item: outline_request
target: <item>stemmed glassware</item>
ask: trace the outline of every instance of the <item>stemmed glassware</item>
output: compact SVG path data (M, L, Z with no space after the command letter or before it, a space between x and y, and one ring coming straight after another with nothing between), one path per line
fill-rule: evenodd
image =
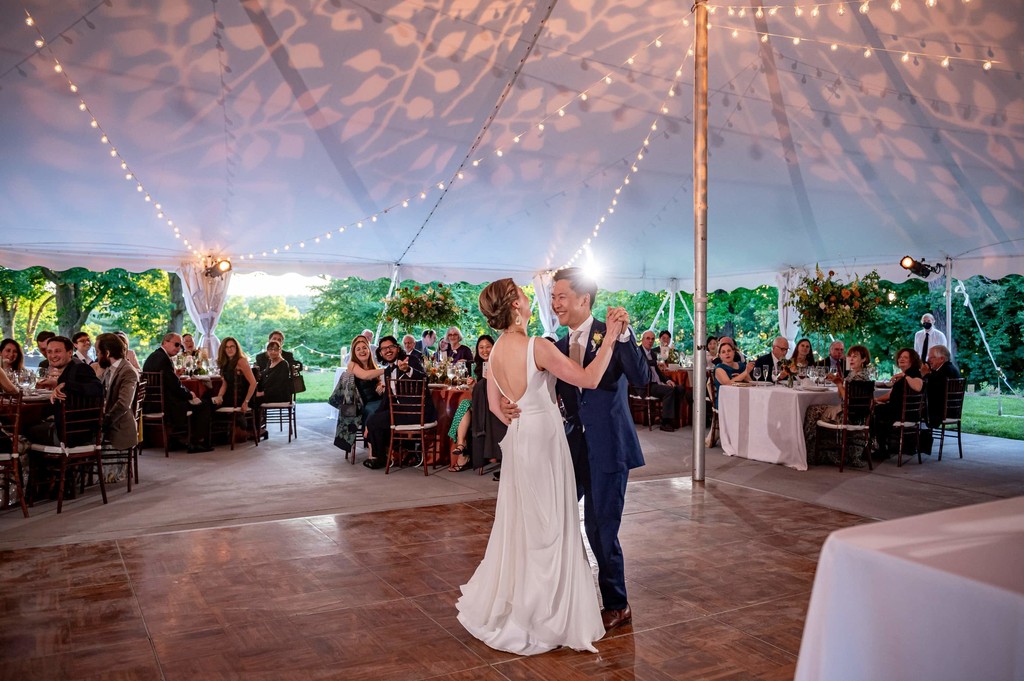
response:
M446 374L450 385L453 382L457 371L455 363L448 363L446 367Z
M762 373L761 367L755 366L752 373L755 381L760 382L761 377Z
M771 375L774 383L777 383L780 375L781 375L781 368L777 363L772 369Z

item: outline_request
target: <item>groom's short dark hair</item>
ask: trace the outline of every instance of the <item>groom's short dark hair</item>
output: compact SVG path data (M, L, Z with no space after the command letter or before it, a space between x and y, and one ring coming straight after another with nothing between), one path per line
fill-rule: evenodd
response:
M568 281L570 287L578 296L589 295L589 306L592 310L596 298L598 287L596 281L584 272L581 268L574 267L557 270L552 278L555 282L564 280Z

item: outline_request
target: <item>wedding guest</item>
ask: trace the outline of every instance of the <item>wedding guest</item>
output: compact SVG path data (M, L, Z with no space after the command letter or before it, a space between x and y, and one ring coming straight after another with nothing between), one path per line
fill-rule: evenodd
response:
M738 361L736 349L731 339L726 337L719 341L718 350L718 356L719 362L714 371L715 399L715 408L718 409L718 396L721 385L730 385L737 382L749 381L751 372L754 366L753 362Z
M72 336L71 340L75 348L74 357L79 361L90 366L95 361L90 357L89 352L92 346L92 342L90 336L87 332L80 331Z
M136 390L139 380L139 372L126 360L124 342L118 335L111 333L101 333L96 340L97 363L104 369L103 385L105 394L103 426L105 440L111 444L115 449L124 450L134 447L138 444L138 428L133 407Z
M37 333L36 337L37 349L42 358L38 366L39 370L42 371L48 369L49 365L46 348L48 341L56 335L53 331L44 330Z
M422 362L423 357L422 352L419 351L416 346L417 345L415 337L411 334L407 334L402 337L402 346L407 355L418 354Z
M443 352L444 358L453 363L455 362L464 361L468 364L473 361L473 354L468 347L462 345L463 336L457 327L453 326L448 328L446 335L448 346Z
M367 340L372 354L378 355L377 351L378 347L373 341L374 339L374 334L372 330L368 329L364 329L361 333Z
M709 367L713 366L717 358L718 348L718 338L714 336L708 336L705 346L706 360L706 366Z
M888 452L888 437L893 425L901 413L904 395L908 390L914 393L920 393L924 386L921 370L921 361L916 352L909 348L901 348L896 355L896 363L901 371L892 377L892 388L889 393L875 398L875 405L872 416L871 431L879 446L874 455L878 458L886 458L891 455Z
M194 337L188 333L182 334L182 347L179 354L183 356L190 356L194 358L200 358L201 351L195 344Z
M804 423L804 432L809 464L825 463L825 461L814 459L817 429L817 422L840 423L843 409L841 405L813 405L807 408ZM849 369L844 376L831 372L827 378L837 385L840 400L845 399L846 386L853 381L871 381L869 373L870 354L864 345L853 345L847 354L847 362ZM866 465L859 452L855 451L848 465L858 468ZM827 453L827 462L839 465L840 453L830 449Z
M55 336L47 342L47 351L49 362L49 373L55 377L39 382L44 387L52 388L51 404L64 400L68 396L103 398L103 386L91 368L87 365L74 359L74 345L70 339L60 336ZM59 422L48 420L29 428L28 437L33 442L51 445L59 444L60 432ZM52 416L60 415L60 410L53 410Z
M662 330L659 334L658 338L659 342L658 355L658 361L664 364L669 362L670 356L674 350L671 333L667 330Z
M135 368L137 372L141 372L141 367L138 361L136 353L130 349L128 337L124 331L114 331L114 335L121 339L125 349L123 358L131 364Z
M265 351L258 354L266 356L265 366L261 368L257 394L260 403L288 403L292 401L293 385L290 365L284 357L280 343L274 340L268 342Z
M384 381L415 380L425 380L426 376L421 365L404 353L395 337L390 335L381 337L378 352L384 366ZM377 469L385 467L390 438L391 415L389 402L384 397L376 412L366 420L367 441L370 448L370 457L363 464L366 468ZM436 411L431 400L427 400L425 407L425 416L428 421L436 419ZM399 418L396 414L396 420L401 424L412 424L413 415L404 414ZM408 399L394 396L394 399Z
M302 371L302 364L295 359L293 353L284 349L284 334L279 330L274 330L268 336L268 348L270 342L276 342L280 350L280 356L287 362L290 369L293 370ZM255 365L263 372L269 364L269 358L265 349L256 355L255 360Z
M253 404L253 399L257 386L257 382L247 358L234 337L228 337L223 340L218 351L217 363L223 379L217 394L214 399L214 404L218 407L240 407L243 413L247 413ZM245 382L244 386L237 383L240 376ZM244 387L244 396L238 396Z
M473 464L470 453L472 449L469 440L473 418L473 411L472 407L473 395L468 399L461 400L452 419L452 424L448 432L448 437L456 444L451 452L449 471L454 472L460 472L468 469ZM486 367L495 340L489 335L485 334L479 337L476 344L473 364L474 370L473 382L479 382L484 380ZM477 393L477 385L473 385L473 394Z
M346 370L340 378L328 402L338 410L334 444L347 453L351 452L359 432L363 432L364 447L368 446L366 431L366 421L380 406L383 396L384 386L381 378L385 371L374 362L367 338L361 334L353 338L348 353L349 359ZM388 345L387 341L382 340L382 345Z
M804 368L815 365L815 361L810 339L804 338L797 341L795 350L790 362L796 369Z
M660 429L667 432L674 432L677 400L685 399L681 394L681 390L662 370L659 360L659 351L654 349L654 331L648 330L641 335L641 350L650 370L650 381L647 387L651 396L660 399L662 404Z
M948 343L945 334L941 331L934 327L935 319L931 313L926 313L920 318L922 329L916 332L914 339L914 349L921 358L927 358L930 348L937 345L941 345L948 348Z
M177 356L182 347L182 338L179 334L172 332L164 335L160 347L153 351L143 364L143 372L161 373L161 387L165 409L164 420L173 430L181 432L187 429L191 431L191 441L185 443L189 453L213 451L208 442L210 411L208 403L201 400L191 391L182 384L174 369L173 358Z
M774 380L775 372L778 371L778 378L781 380L789 378L788 366L786 361L786 357L789 350L789 341L783 336L778 336L774 340L770 351L755 360L755 368L760 368L766 381Z
M0 341L0 359L2 359L2 368L14 372L21 372L24 368L24 354L20 345L15 339L7 338Z
M927 422L930 428L936 428L940 426L945 417L945 406L948 381L960 378L960 373L957 367L952 364L949 349L944 345L933 345L929 350L926 364L921 367L924 378L927 398Z
M844 360L845 350L845 343L841 340L834 340L829 347L829 352L827 356L821 360L820 365L828 369L828 373L843 376L846 372L846 364Z
M380 406L384 395L384 385L381 379L385 372L384 368L377 366L370 351L369 343L365 336L359 335L354 338L350 347L350 360L347 366L347 371L354 374L356 388L362 400L361 421L361 427L365 428L366 420L375 413ZM390 354L390 347L384 349ZM381 344L387 344L383 339Z
M433 354L430 348L433 346L437 339L436 332L432 329L428 329L422 331L421 340L416 342L416 349L420 351L425 359L432 359Z
M716 367L721 361L720 353L722 344L725 343L732 346L735 360L742 362L747 361L742 352L738 350L738 346L733 338L727 336L723 336L718 339L718 349L719 353L713 362Z

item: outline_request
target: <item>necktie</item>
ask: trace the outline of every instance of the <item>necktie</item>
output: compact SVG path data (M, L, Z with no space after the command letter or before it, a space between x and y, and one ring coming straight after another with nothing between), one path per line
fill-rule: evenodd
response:
M923 343L920 357L923 359L927 357L928 350L929 346L929 340L930 332L926 332Z
M578 330L571 332L570 339L569 356L571 360L581 366L583 362L583 347L578 343L582 332Z

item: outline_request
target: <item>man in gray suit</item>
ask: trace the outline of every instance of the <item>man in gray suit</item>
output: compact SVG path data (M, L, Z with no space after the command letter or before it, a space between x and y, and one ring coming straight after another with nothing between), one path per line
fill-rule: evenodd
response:
M129 449L138 444L138 428L132 407L139 380L139 374L131 364L124 359L125 346L119 337L111 333L99 334L96 341L97 362L103 370L102 381L105 395L104 408L104 438L115 448L120 450Z

